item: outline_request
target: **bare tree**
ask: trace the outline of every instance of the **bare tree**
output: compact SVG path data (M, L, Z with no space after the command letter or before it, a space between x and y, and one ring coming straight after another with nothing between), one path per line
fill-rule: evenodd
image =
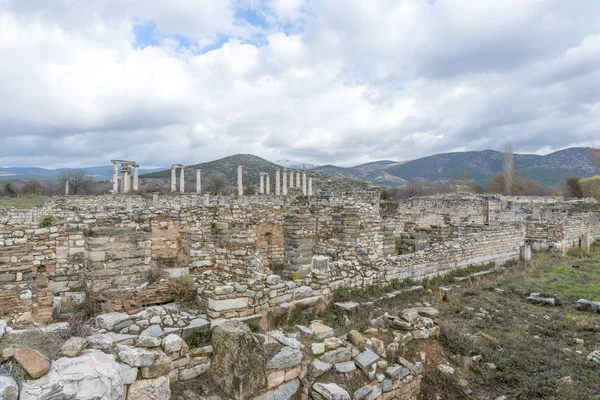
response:
M221 194L227 194L230 188L230 184L225 174L221 172L210 172L206 177L203 182L203 186L207 192L209 192L214 195Z
M513 187L515 174L514 165L514 157L511 143L505 145L503 161L503 172L505 195L511 195Z
M422 196L424 193L423 185L421 180L417 178L409 181L408 182L406 186L406 193L408 197L411 197Z
M44 193L44 188L42 184L38 181L34 179L32 179L27 182L21 187L21 193L26 196L28 196L33 195L38 196Z
M59 182L62 188L66 187L64 182L69 181L69 192L74 195L79 194L79 195L89 193L92 187L93 183L92 177L83 170L79 169L72 169L74 170L69 170L62 173L59 178Z

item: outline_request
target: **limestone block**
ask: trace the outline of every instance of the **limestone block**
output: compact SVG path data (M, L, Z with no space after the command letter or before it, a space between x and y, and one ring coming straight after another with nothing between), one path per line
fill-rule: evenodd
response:
M47 373L50 368L50 362L47 357L35 349L25 348L20 348L15 351L14 358L26 371L32 378L36 379L41 377Z
M247 308L248 306L248 298L244 297L239 298L220 300L209 298L208 305L211 310L218 311L234 310L238 309Z
M127 400L159 400L170 399L171 395L170 386L170 379L166 376L162 376L155 379L144 379L135 381L129 388L127 398Z

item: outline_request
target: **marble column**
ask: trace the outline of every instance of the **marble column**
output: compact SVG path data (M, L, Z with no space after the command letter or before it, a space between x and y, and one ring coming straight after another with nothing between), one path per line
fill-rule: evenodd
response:
M171 192L176 192L176 167L174 166L172 166L171 171Z
M295 187L300 188L301 186L300 177L300 173L298 170L296 173L296 180Z
M264 173L259 173L260 181L259 194L261 194L261 195L265 193L264 178Z
M288 176L287 169L284 168L283 173L283 178L282 191L282 195L287 195L288 191L288 187L287 176Z
M119 191L119 181L118 170L119 165L117 162L113 162L113 168L114 166L112 173L113 171L113 191L116 195Z
M309 177L308 180L308 196L312 196L313 194L312 181L312 177Z
M185 193L185 180L184 182L185 176L185 172L184 174L185 169L184 166L181 166L180 169L180 192L181 194Z
M133 189L134 191L138 191L139 189L139 165L134 165L133 168Z
M200 169L196 169L196 192L197 194L201 194L201 171Z
M243 196L243 171L242 166L238 166L237 176L238 196Z
M270 195L270 188L271 190L270 183L270 176L267 172L266 177L266 194L269 195Z
M290 170L289 177L289 188L295 187L294 186L294 171L292 170Z
M276 196L280 196L280 170L278 169L276 169L275 178L275 194Z
M122 176L123 182L123 191L124 193L128 193L130 188L130 183L129 168L128 166L124 166L123 169L123 178Z
M302 189L303 195L307 196L307 177L306 172L303 172L302 177Z
M65 182L65 195L69 195L69 182L67 179Z

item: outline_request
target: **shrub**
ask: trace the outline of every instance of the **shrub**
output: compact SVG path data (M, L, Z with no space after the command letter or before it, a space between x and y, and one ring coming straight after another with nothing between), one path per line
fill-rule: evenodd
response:
M39 225L41 228L45 228L53 226L58 222L57 218L53 215L46 215L46 216L42 218L39 224Z
M152 266L146 271L145 278L149 283L150 284L156 283L157 282L164 278L168 277L168 273L163 269L161 268L156 266Z
M93 331L87 320L84 318L79 317L75 317L68 320L68 328L63 332L63 336L66 340L71 337L86 337L92 334Z
M195 301L196 297L196 287L194 279L188 275L182 275L175 278L170 278L168 283L169 291L169 296L170 300L178 302L190 302Z

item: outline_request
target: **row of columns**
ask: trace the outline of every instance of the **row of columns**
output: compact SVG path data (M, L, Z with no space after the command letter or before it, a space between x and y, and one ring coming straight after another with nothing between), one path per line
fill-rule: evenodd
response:
M312 181L312 177L307 177L306 172L302 172L302 183L301 180L301 174L298 170L294 173L293 169L289 171L289 182L288 179L288 173L287 169L283 169L283 185L280 184L281 180L280 171L278 168L275 173L275 195L288 195L288 188L294 188L292 187L302 188L303 195L313 196ZM259 193L269 195L271 192L270 178L269 174L264 172L260 174L260 180ZM294 181L294 176L296 177L295 182Z
M179 169L179 190L181 194L185 193L185 169L184 165L180 164L173 164L171 168L171 192L177 192L177 169ZM196 168L196 193L201 195L201 170Z
M109 172L113 172L113 193L119 193L119 186L121 186L121 192L126 193L130 192L131 190L138 191L139 187L139 179L138 175L139 165L133 161L117 160L110 160L113 164L113 169ZM119 166L121 167L121 178L119 179ZM119 180L121 180L121 185L119 185ZM133 185L131 181L133 177Z

